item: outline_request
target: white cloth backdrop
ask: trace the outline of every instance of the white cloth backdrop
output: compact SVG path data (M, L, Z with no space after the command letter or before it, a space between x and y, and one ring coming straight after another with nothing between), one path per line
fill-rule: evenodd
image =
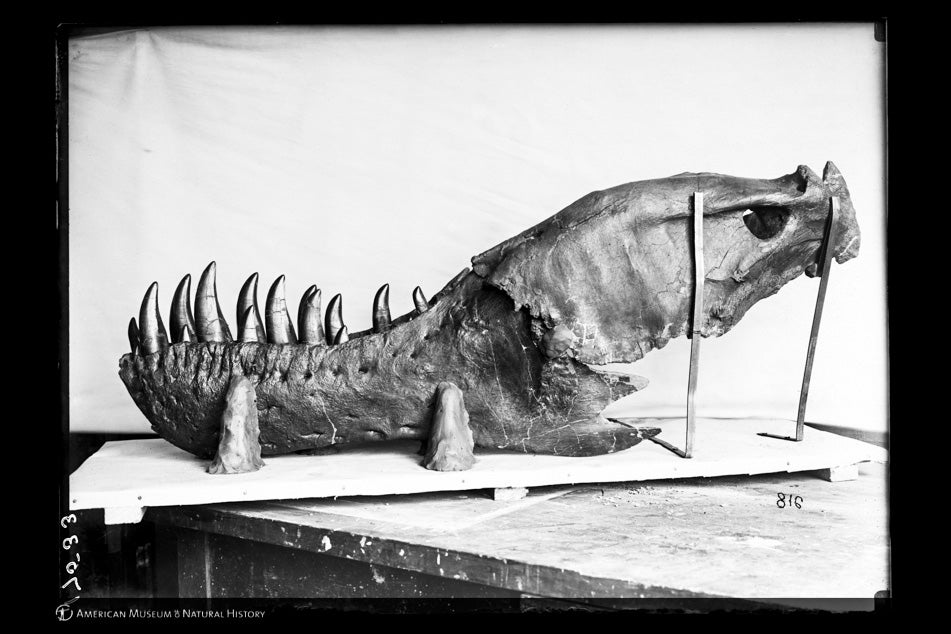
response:
M249 273L260 271L259 303L273 280L284 272L292 315L304 290L313 282L323 290L324 304L338 291L344 295L344 317L352 331L369 327L373 293L389 281L394 316L409 311L415 284L431 296L480 252L544 219L590 191L691 170L770 178L793 172L801 162L820 172L826 160L834 160L848 182L863 234L859 258L834 267L817 351L808 414L811 421L883 431L888 426L884 238L883 45L874 41L872 24L813 25L400 28L156 28L77 38L69 42L70 417L73 431L143 432L150 429L117 376L118 358L128 350L126 329L151 281L158 281L164 319L175 287L185 272L196 280L208 261L217 260L219 298L233 330L236 294ZM697 405L699 416L769 416L794 418L818 281L801 277L754 307L731 333L703 343ZM678 415L684 410L689 345L682 337L634 365L652 384L611 410L626 415Z

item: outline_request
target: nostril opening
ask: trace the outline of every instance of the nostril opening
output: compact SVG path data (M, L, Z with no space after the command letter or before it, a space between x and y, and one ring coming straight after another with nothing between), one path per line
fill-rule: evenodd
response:
M773 206L749 207L743 214L743 221L752 234L762 240L773 238L781 232L785 226L789 216L789 210L783 207Z

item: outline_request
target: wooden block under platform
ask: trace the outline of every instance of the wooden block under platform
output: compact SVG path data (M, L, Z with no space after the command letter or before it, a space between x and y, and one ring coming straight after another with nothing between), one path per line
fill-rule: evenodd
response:
M493 499L497 501L511 501L525 498L528 494L528 489L523 487L509 487L505 488L497 488L493 490Z
M682 459L650 440L618 453L591 457L565 457L527 454L496 450L476 450L477 463L467 472L434 472L421 467L417 441L393 441L341 447L338 454L320 456L290 455L265 457L266 466L255 473L213 476L205 472L208 461L193 456L162 439L149 439L108 442L70 476L70 510L104 508L106 523L138 522L143 507L191 505L239 501L367 496L484 489L522 489L550 485L651 480L800 471L829 470L840 474L841 465L887 461L886 449L817 429L807 429L804 441L796 443L759 436L758 432L789 434L794 421L754 419L698 419L693 459ZM641 419L640 425L662 428L660 437L675 445L682 445L686 421L682 419Z
M820 470L818 475L822 478L830 482L850 481L858 479L859 474L858 469L858 464L850 464L848 465L838 466Z
M104 507L104 523L108 525L123 524L134 524L140 522L144 515L147 507L135 506L128 507Z

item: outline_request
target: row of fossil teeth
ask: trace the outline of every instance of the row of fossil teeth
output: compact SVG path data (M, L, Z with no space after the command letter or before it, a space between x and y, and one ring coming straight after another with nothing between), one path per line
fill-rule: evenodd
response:
M299 306L296 331L288 312L285 297L285 276L281 275L271 286L266 299L265 319L263 323L257 303L258 274L254 272L242 286L237 303L238 341L282 344L335 345L349 341L349 331L343 320L341 295L337 294L329 302L325 317L321 320L321 291L314 284L305 291ZM138 324L134 317L130 320L128 334L133 354L139 351L145 355L168 348L169 343L192 342L230 342L235 340L218 303L216 284L216 262L211 262L202 274L197 287L194 314L191 301L191 275L184 275L173 296L170 315L171 342L158 308L158 282L153 282L148 288L140 308ZM374 334L390 329L389 285L385 283L374 296L372 320ZM417 286L413 292L413 300L418 315L429 309L429 303Z

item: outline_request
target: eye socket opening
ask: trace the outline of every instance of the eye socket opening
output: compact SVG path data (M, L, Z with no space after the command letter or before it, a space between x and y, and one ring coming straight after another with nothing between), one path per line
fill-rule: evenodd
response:
M762 240L766 240L774 237L782 231L786 224L790 213L788 209L780 206L757 206L749 208L743 212L743 220L746 226L753 235Z

